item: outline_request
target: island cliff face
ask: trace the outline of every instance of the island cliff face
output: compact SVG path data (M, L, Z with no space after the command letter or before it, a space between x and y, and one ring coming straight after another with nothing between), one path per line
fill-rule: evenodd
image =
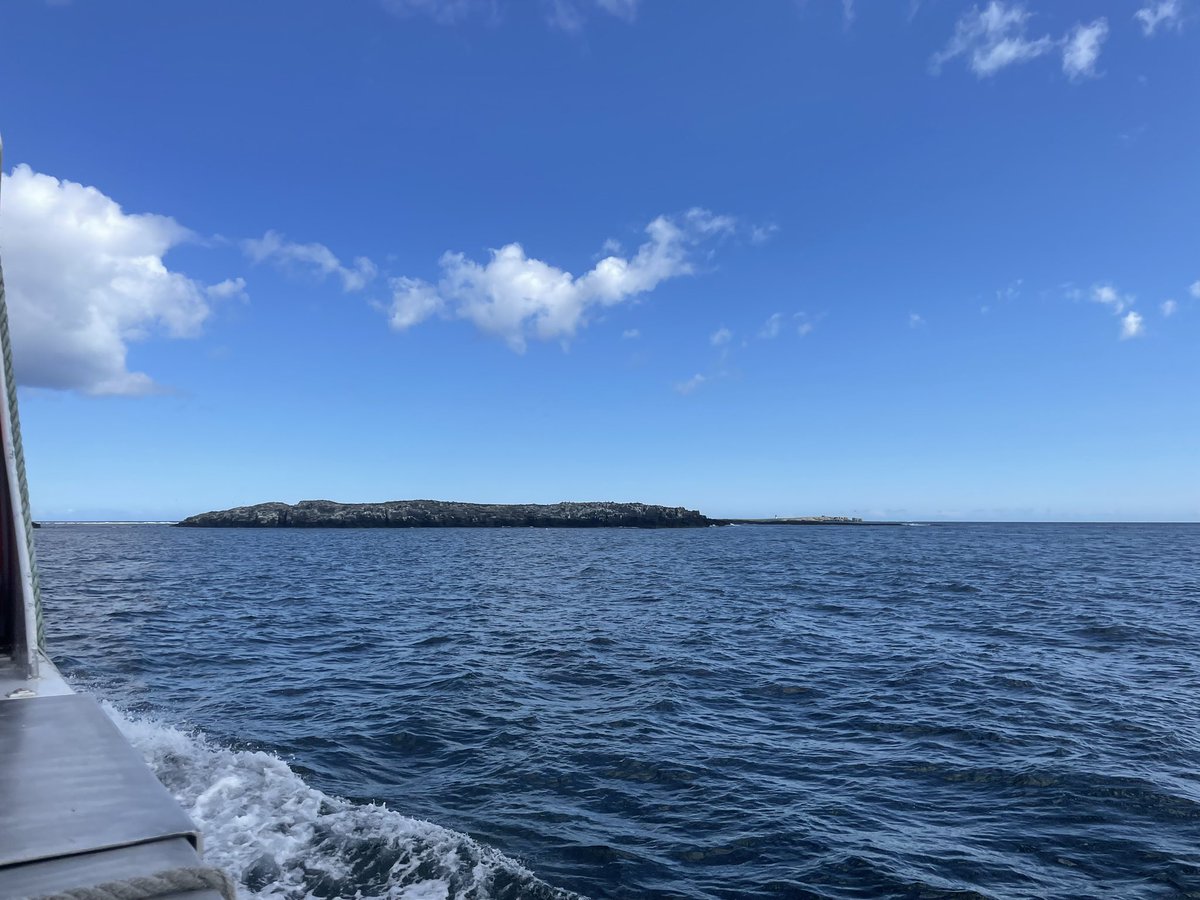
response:
M568 502L547 505L535 504L481 504L420 500L349 504L323 500L311 500L291 505L279 502L266 503L198 514L176 524L185 527L567 527L627 527L650 528L703 527L720 523L692 510L636 503Z

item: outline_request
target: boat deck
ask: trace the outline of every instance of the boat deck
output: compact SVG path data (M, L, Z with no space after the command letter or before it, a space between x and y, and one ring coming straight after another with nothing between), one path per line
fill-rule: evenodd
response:
M67 692L0 700L0 757L6 762L0 769L0 897L37 896L180 868L200 866L199 834L182 808L161 784L93 698L74 693L56 676L37 678L38 687L61 687ZM211 890L169 895L190 900L217 900L221 895ZM7 686L7 676L0 675L0 687ZM43 663L41 672L53 671L53 667Z

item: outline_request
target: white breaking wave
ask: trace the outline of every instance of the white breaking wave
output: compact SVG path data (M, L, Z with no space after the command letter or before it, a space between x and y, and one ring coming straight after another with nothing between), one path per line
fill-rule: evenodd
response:
M501 894L507 896L570 897L538 880L519 863L461 833L375 805L356 804L325 794L309 785L282 760L267 752L234 750L154 720L131 716L105 702L105 710L199 827L204 836L205 862L226 869L238 882L242 897L275 900L344 897L359 900L484 900Z

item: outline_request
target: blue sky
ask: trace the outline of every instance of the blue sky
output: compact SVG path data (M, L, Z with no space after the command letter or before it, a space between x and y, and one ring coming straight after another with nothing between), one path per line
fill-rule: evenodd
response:
M0 239L16 352L34 514L44 518L165 518L264 500L433 498L490 501L633 499L699 508L713 515L855 514L875 518L1200 520L1200 108L1200 4L1194 0L846 3L835 0L682 3L660 0L350 0L346 2L3 2L0 30L0 124L5 140Z

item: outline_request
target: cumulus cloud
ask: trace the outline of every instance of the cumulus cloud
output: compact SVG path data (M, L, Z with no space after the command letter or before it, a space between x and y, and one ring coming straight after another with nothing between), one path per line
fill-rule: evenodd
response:
M344 266L336 255L325 245L318 243L302 244L288 241L276 231L268 230L262 238L245 240L240 243L246 256L256 263L269 262L286 271L308 271L321 278L336 274L342 283L343 290L348 292L361 290L378 274L375 266L367 257L357 257L351 266Z
M930 62L931 71L937 74L945 63L963 56L971 70L980 78L989 77L1007 66L1031 60L1049 52L1055 43L1047 36L1031 39L1026 34L1030 13L1018 4L1008 4L993 0L983 10L974 7L959 18L953 35L945 48L933 56Z
M1134 13L1134 17L1140 24L1145 36L1150 37L1154 35L1160 27L1178 29L1182 28L1182 0L1156 0L1156 2L1148 2Z
M389 322L395 330L405 330L422 322L443 308L444 302L436 287L424 281L403 277L391 279L390 285L393 292L393 300L389 310Z
M6 287L17 381L25 385L95 394L144 394L157 389L150 375L127 369L128 344L161 335L174 339L195 336L210 313L209 300L244 295L244 281L234 278L209 287L167 267L163 257L172 248L193 238L192 233L167 216L129 213L96 188L34 172L27 165L18 165L10 175L1 175L0 240L4 253Z
M732 331L726 327L721 327L710 336L710 343L714 346L718 347L726 344L732 339L733 335Z
M442 274L437 284L405 277L391 279L392 298L386 309L391 327L404 331L435 315L467 320L483 331L504 339L514 351L523 352L529 338L567 340L586 324L590 312L623 303L655 289L663 281L695 272L692 253L699 244L735 230L735 219L695 208L677 217L659 216L646 227L647 239L630 258L613 255L601 259L591 270L579 276L527 255L520 244L512 243L492 251L490 260L481 264L451 251L440 259Z
M1143 319L1141 315L1134 311L1130 311L1123 316L1121 323L1120 339L1124 340L1142 336L1144 332Z
M1108 34L1108 25L1106 19L1102 17L1087 25L1079 24L1070 33L1064 41L1062 65L1064 73L1072 80L1078 80L1087 77L1096 77L1095 67L1101 51L1102 45Z
M1170 317L1176 313L1178 309L1178 303L1173 299L1167 299L1160 304L1160 311L1164 317Z

